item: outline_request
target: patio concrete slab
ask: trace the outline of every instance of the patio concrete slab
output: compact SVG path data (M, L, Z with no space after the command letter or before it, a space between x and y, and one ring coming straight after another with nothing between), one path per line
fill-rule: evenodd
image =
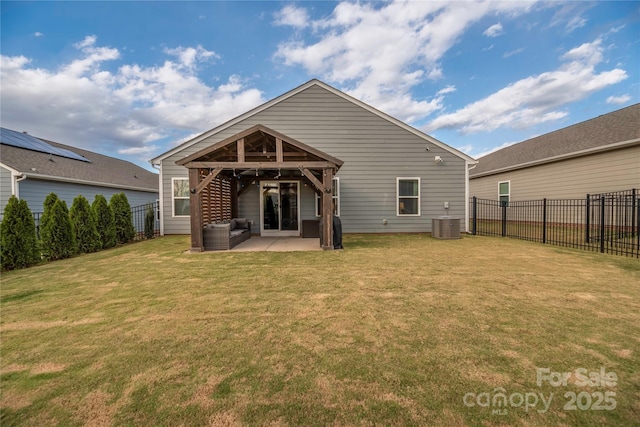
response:
M278 252L301 251L321 251L320 243L318 238L283 237L262 237L254 236L249 239L232 248L231 251L239 252L266 251Z

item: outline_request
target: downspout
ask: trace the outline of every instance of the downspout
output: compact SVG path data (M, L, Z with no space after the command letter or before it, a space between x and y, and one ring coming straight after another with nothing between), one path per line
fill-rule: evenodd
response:
M15 196L19 199L19 187L18 183L27 179L27 175L26 174L23 174L19 175L14 175L14 178L16 178L13 182L13 186L12 191Z
M159 172L159 204L158 208L160 213L160 235L164 237L164 223L163 206L164 202L163 191L163 183L162 164L157 165L151 162L151 166Z
M469 181L469 171L475 168L478 164L477 160L475 163L466 163L467 168L465 170L465 232L469 234L469 200L470 196Z

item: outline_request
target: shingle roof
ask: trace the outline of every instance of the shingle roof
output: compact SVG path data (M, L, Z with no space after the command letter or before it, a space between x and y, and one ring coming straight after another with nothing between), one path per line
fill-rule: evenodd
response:
M96 185L111 186L126 189L143 191L158 192L158 175L127 161L47 140L39 138L55 147L70 150L91 161L86 162L16 147L4 144L0 145L0 162L8 167L26 175L43 179L51 178Z
M594 151L600 148L605 149L612 149L621 143L635 141L640 143L640 103L584 121L568 127L512 145L480 158L479 163L470 173L470 178L530 166L536 164L574 156L584 152Z

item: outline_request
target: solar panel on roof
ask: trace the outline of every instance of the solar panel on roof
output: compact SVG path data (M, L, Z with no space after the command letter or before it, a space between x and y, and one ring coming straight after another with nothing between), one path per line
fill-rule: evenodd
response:
M81 161L89 162L91 161L69 150L55 147L39 139L27 134L18 132L4 128L0 128L0 142L3 144L9 145L20 148L54 155Z

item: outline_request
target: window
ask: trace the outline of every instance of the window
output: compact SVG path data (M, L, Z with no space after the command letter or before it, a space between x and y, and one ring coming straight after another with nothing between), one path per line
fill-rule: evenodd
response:
M190 216L190 204L189 183L189 179L179 178L172 178L172 191L173 213L173 217Z
M420 216L420 178L397 178L397 216Z
M334 212L333 212L335 216L340 216L340 184L339 177L333 177L333 193L332 195L334 207ZM316 193L315 200L316 201L315 206L316 217L321 217L321 200L320 196Z
M509 204L510 194L510 181L506 181L502 182L499 182L499 200L501 205L507 205Z

